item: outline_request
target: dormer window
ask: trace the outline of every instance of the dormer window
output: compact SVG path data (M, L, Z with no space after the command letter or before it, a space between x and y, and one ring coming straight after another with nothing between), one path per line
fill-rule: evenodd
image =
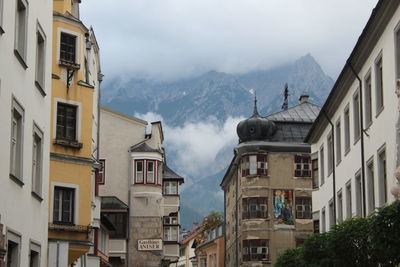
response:
M241 166L241 168L242 176L255 175L259 175L264 176L268 175L268 170L267 155L265 154L259 154L257 155L247 155L242 157Z

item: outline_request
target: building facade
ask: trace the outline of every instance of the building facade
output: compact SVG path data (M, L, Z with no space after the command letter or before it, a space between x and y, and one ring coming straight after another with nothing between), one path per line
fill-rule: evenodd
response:
M99 187L103 202L102 209L112 220L119 232L111 233L110 248L111 261L119 266L168 266L172 262L177 262L179 255L179 186L183 182L183 178L170 169L166 164L164 148L162 146L164 138L161 122L152 122L151 127L151 133L146 134L146 122L102 107L101 112L101 122L100 155L105 167L105 176L104 183ZM116 127L121 130L115 132Z
M394 173L399 160L397 148L399 137L398 125L399 117L397 110L396 84L400 76L400 10L398 1L379 1L371 16L358 41L339 76L312 129L308 135L306 141L312 144L312 152L316 161L314 176L316 189L313 193L313 213L315 224L320 232L328 231L335 224L352 217L363 217L373 214L377 208L393 201L394 197L390 193L392 188L395 184Z
M194 243L197 237L199 237L202 233L202 226L198 226L188 232L184 237L181 237L180 246L180 256L177 265L179 267L193 267L193 265L192 261L196 261L195 247Z
M255 104L253 116L239 123L237 127L239 143L234 150L234 156L222 181L221 186L224 191L225 211L225 266L271 266L279 253L288 248L294 247L300 243L311 233L313 228L311 213L311 194L312 188L310 146L302 141L306 135L319 111L319 107L308 102L308 96L302 96L300 104L264 118L259 115Z
M51 73L52 8L54 1L0 0L0 120L2 124L0 131L1 140L0 187L0 266L30 266L45 266L47 259L47 234L49 149L50 137L48 133L50 125Z
M79 19L79 0L60 0L54 1L53 14L53 34L51 123L49 131L50 139L50 169L48 231L49 253L48 262L49 266L86 266L92 263L94 259L88 259L88 253L93 253L94 235L101 226L100 209L100 199L96 193L96 174L99 170L100 166L97 153L98 147L98 112L99 90L102 77L99 56L99 48L92 28L88 29Z
M196 257L191 260L191 266L196 267L224 267L225 265L224 257L225 253L225 242L224 238L223 223L208 230L203 233L204 238L200 242L196 242L195 247L195 255ZM196 240L199 241L199 239Z

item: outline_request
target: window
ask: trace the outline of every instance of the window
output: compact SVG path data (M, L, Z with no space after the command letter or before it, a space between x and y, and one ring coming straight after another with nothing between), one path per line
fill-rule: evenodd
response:
M146 183L149 184L154 184L155 180L154 173L154 168L155 162L153 161L147 161L147 168Z
M318 159L314 159L313 161L312 159L312 169L313 185L313 189L319 188L319 178L318 163Z
M44 32L39 24L37 24L37 32L36 63L36 86L38 86L40 90L44 92L43 90L45 87L45 67L46 63L45 58L46 37L44 33Z
M164 225L177 225L178 223L178 217L176 216L165 216L164 219Z
M367 170L366 174L367 182L368 189L367 187L368 197L368 214L370 214L374 212L375 210L375 195L374 176L374 167L373 160L370 160L367 164Z
M343 221L343 199L342 192L340 189L339 192L337 194L337 215L338 219L337 217L338 223L344 222Z
M164 226L164 241L178 241L178 234L179 226Z
M164 182L164 194L167 195L177 195L178 193L178 183L175 181L171 181L167 182Z
M331 230L332 228L335 224L336 219L334 213L334 204L332 198L329 202L329 223L330 225L329 226Z
M321 212L321 230L322 234L324 232L326 232L326 217L325 208L323 208Z
M158 161L157 164L157 183L158 185L162 185L163 175L162 176L163 171L162 167L163 163L160 161Z
M376 106L376 114L377 114L383 109L384 105L384 98L383 79L383 72L382 57L381 55L377 61L376 60L375 67L375 78L376 82L375 86Z
M295 163L295 177L311 177L311 169L310 167L311 159L309 155L295 155L294 159Z
M379 183L378 182L379 188L379 205L381 206L387 202L387 178L386 159L386 154L384 149L380 149L382 150L378 152L378 175L379 175L378 179Z
M268 216L268 205L267 198L265 197L259 197L257 198L243 198L242 201L242 206L243 204L242 211L243 209L242 215L242 219L263 218L267 218Z
M4 31L2 27L3 23L3 10L4 0L0 0L0 35L4 33Z
M16 0L16 6L17 4L16 13L15 36L15 53L20 62L24 65L25 69L27 67L25 62L26 58L26 42L27 36L28 8L28 4L26 0Z
M127 213L117 212L109 212L107 213L103 213L110 221L114 226L116 230L111 230L109 233L110 238L117 239L123 239L127 238Z
M30 251L29 256L30 254L30 260L29 267L40 267L40 252L41 248L40 245L38 245L34 243L30 243Z
M336 143L336 155L335 153L336 159L336 164L340 164L339 163L341 160L341 125L340 118L336 123L335 139Z
M243 261L268 261L269 259L269 240L263 239L252 239L250 240L243 240Z
M311 219L312 217L312 204L311 197L297 197L296 200L296 218L299 219Z
M99 162L101 166L100 165L99 173L98 177L99 177L98 183L101 184L105 184L106 170L105 159L100 159Z
M19 105L15 99L13 99L12 105L11 128L11 138L10 142L11 146L10 151L10 176L19 180L16 180L22 182L22 167L23 163L22 159L23 155L23 128L24 112L23 108Z
M107 254L108 248L108 243L107 230L105 228L101 227L100 226L99 233L98 250L104 254Z
M354 142L357 142L361 135L360 115L360 106L358 90L355 95L353 97L353 108L354 132Z
M41 130L35 125L34 126L33 135L32 168L32 192L36 193L39 196L41 196L42 188L42 170L43 166L42 162L43 154L43 134Z
M346 219L348 219L352 217L352 196L351 181L349 181L346 185Z
M247 155L242 157L241 165L242 175L242 176L255 175L262 175L266 176L268 174L267 170L268 168L267 159L267 155L265 154L260 154L258 155Z
M324 170L324 149L323 144L320 149L320 158L319 156L320 160L320 178L321 180L320 185L322 186L324 183L324 179L325 175Z
M371 74L368 74L364 81L365 93L365 101L364 105L365 119L365 125L368 125L372 123L372 91Z
M143 175L144 171L143 168L144 162L143 160L137 161L139 160L135 161L135 183L142 183L144 182Z
M61 62L72 63L76 63L76 36L62 32L61 34L60 41L61 41L60 48L60 60Z
M320 229L320 223L319 219L315 219L317 220L313 220L313 233L319 233Z
M328 168L328 174L330 174L333 170L334 161L333 154L334 153L333 148L333 136L332 138L333 133L331 131L327 138L327 152L328 160L327 158Z
M62 224L74 224L74 205L75 189L71 188L59 187L54 187L54 193L53 216L53 223Z
M356 215L360 217L362 216L363 201L362 200L362 187L361 174L357 173L359 174L356 174L355 185L356 207Z
M77 139L76 127L77 123L77 106L72 105L63 103L58 103L57 106L57 120L56 139L61 139L71 141L76 141Z
M9 231L7 233L7 267L19 267L20 265L20 260L21 240L21 236L18 235L13 232Z
M344 137L345 153L349 153L348 152L350 149L350 122L349 107L347 106L344 112Z

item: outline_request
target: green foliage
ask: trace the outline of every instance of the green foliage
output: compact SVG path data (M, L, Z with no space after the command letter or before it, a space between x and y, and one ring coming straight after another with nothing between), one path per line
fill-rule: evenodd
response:
M392 204L379 210L375 215L367 218L353 218L333 227L332 231L325 233L312 235L307 239L301 247L294 249L289 249L280 254L274 266L279 267L304 266L315 267L319 266L330 267L345 266L364 267L381 266L383 267L396 266L400 263L400 201L397 201Z
M220 213L215 211L211 211L209 215L205 217L202 224L202 228L203 232L208 230L222 223L223 221L223 215Z

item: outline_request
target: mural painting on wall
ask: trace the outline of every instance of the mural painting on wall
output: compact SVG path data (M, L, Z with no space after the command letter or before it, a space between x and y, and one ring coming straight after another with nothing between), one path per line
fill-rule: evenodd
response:
M274 190L274 216L277 220L276 224L281 224L292 225L294 224L293 213L293 190Z

